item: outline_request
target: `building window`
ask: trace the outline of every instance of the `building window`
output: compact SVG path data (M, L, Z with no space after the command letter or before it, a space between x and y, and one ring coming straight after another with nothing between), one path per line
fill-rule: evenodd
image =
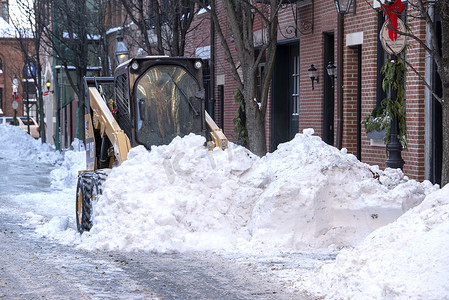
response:
M292 95L291 93L292 101L292 115L297 116L299 115L299 81L300 77L299 66L300 68L299 61L299 55L294 55L293 58L293 71L291 77L292 75Z
M4 68L2 67L3 65L1 57L0 60L0 73L3 73L2 69Z
M2 12L1 10L2 15L1 15L4 20L8 22L8 2L2 2Z
M23 68L23 78L26 79L30 79L34 77L35 75L35 68L33 63L31 62L27 63L26 63Z
M3 88L0 88L0 114L4 113L3 112Z
M263 53L263 55L258 66L257 75L257 88L256 93L257 100L260 104L261 101L262 93L262 86L263 82L262 81L265 74L265 64L266 60L265 53ZM258 57L261 50L257 49L255 51L255 57Z

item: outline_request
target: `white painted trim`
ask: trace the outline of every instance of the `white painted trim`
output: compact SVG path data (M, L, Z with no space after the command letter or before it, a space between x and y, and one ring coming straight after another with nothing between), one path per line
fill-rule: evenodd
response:
M225 85L225 75L218 75L216 80L216 84L219 85Z
M351 33L346 35L346 45L347 47L359 45L363 45L363 36L364 36L363 32L354 32L356 33Z
M385 147L385 144L383 139L370 139L370 146L379 147Z

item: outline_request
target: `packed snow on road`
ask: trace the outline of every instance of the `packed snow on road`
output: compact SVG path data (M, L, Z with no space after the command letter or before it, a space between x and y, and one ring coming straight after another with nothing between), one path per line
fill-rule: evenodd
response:
M79 171L85 168L85 153L81 142L74 142L72 151L56 152L48 145L42 145L20 129L10 126L0 126L0 156L17 159L24 159L53 164L57 167L51 173L53 192L48 194L40 193L18 194L17 201L27 199L30 209L26 216L29 223L36 225L36 234L53 239L57 242L92 251L149 251L157 253L180 253L194 251L214 252L247 263L249 259L285 257L292 261L302 253L314 253L318 255L337 254L336 259L323 259L321 264L297 270L294 262L270 269L261 264L254 264L254 268L278 279L283 286L294 291L306 291L315 297L330 299L385 299L389 298L434 299L449 298L449 214L449 185L441 189L427 181L419 182L409 179L399 170L385 169L359 162L355 156L326 144L309 129L298 135L291 141L280 145L276 151L259 158L244 148L233 144L226 150L209 151L203 147L204 137L193 135L174 139L170 145L153 147L149 152L142 145L132 149L123 165L113 169L106 180L103 193L94 205L94 222L91 231L81 235L77 234L74 216L76 178Z

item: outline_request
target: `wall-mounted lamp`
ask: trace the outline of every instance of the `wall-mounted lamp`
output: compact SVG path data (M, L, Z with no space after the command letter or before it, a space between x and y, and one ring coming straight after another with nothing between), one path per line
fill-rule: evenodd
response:
M12 92L14 95L14 96L18 93L19 83L16 75L15 74L12 82Z
M47 90L48 92L53 93L54 93L54 91L50 91L51 84L50 80L47 80L45 86L46 84Z
M336 75L335 74L335 70L336 68L332 61L330 61L327 67L326 67L328 75L331 77L332 81L332 88L334 88L334 83Z
M319 78L317 74L317 70L314 66L313 63L310 68L308 70L309 77L311 78L312 84L312 90L314 90L314 82L315 80L318 84L319 82Z

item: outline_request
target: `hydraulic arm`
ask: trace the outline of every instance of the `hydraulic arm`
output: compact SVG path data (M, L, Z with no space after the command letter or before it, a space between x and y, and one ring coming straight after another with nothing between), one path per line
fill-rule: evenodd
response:
M220 147L223 150L228 148L228 141L226 137L222 131L213 120L207 112L205 112L205 119L210 139L207 144L207 147L211 150L216 147Z
M124 132L120 127L116 121L103 98L100 94L96 87L88 87L89 92L90 104L93 111L93 125L94 129L100 130L101 138L106 134L114 148L114 155L117 162L119 164L126 160L128 153L131 148L129 139Z

